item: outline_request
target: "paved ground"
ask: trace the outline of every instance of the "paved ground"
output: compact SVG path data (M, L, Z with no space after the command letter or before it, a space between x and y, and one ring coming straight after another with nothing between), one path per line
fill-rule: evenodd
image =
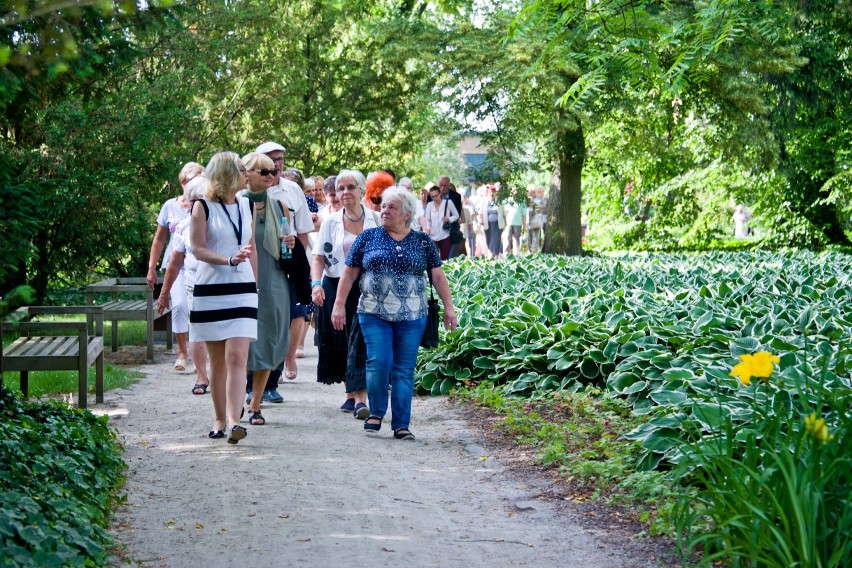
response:
M368 436L353 416L339 412L343 387L319 385L315 380L316 352L311 350L300 362L299 378L280 386L286 402L262 407L268 425L248 426L249 436L236 446L206 437L213 421L210 397L189 394L195 375L178 375L170 368L175 355L159 352L157 364L140 367L146 376L130 389L107 392L107 402L92 409L109 413L126 444L128 465L127 498L111 530L132 563L146 567L291 566L321 567L348 564L359 566L452 567L516 566L593 568L655 565L641 558L623 537L583 528L565 508L538 499L543 481L513 479L499 461L444 399L415 399L411 429L417 436L415 443L394 440L388 422L377 436Z

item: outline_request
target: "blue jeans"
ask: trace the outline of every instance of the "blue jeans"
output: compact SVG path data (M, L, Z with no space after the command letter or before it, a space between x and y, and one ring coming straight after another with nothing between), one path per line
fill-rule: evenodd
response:
M382 418L387 413L389 384L391 389L392 429L408 428L410 420L414 383L414 371L420 343L426 323L425 317L416 320L389 322L372 315L359 313L358 316L367 349L367 363L366 367L368 399L371 414Z

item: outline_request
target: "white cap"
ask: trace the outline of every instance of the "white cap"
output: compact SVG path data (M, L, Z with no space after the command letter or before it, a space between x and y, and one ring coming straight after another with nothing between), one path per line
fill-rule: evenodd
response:
M264 142L257 147L256 152L266 154L276 151L280 151L285 152L285 148L279 144L274 142Z

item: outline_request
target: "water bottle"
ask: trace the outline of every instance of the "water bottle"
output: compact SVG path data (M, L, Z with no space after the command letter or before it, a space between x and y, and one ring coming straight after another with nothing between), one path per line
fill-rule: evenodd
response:
M280 255L282 259L288 259L292 257L292 251L286 244L282 239L280 244L281 248L281 252ZM289 231L288 220L286 216L282 216L281 221L281 236L289 235Z

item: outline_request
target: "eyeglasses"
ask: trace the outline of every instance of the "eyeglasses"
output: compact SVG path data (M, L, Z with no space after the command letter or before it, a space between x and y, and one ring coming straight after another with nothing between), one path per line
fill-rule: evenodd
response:
M250 171L254 171L260 173L261 176L273 175L274 176L278 170L274 169L267 169L263 168L265 169L253 169Z
M280 158L271 158L274 163L283 163L284 159L283 157L278 157Z
M351 191L349 192L355 191L360 188L359 187L359 186L352 184L348 185L343 186L343 185L337 187L337 191L339 192L346 191Z
M240 173L244 174L242 175L247 175L247 170L244 166L240 166L239 169Z
M383 199L379 196L377 197L371 197L370 200L373 204L377 205L381 204L382 200Z

